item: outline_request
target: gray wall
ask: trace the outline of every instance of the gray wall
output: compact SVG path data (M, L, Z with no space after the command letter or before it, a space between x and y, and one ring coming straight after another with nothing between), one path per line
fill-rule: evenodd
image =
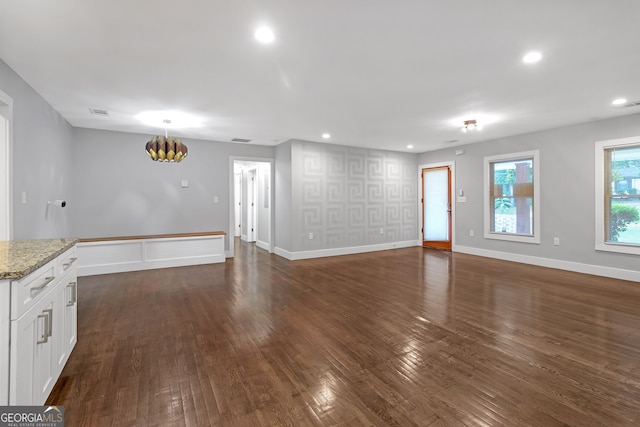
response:
M425 164L455 160L457 190L463 189L467 198L467 203L456 203L456 244L483 249L633 270L640 270L638 256L600 252L595 251L594 151L596 141L640 135L640 115L636 114L495 140L424 153L419 156L419 164ZM483 239L483 156L512 153L534 149L540 149L541 221L541 245ZM560 237L561 246L553 246L553 237ZM464 155L455 156L455 149L462 149L466 151ZM468 236L471 229L475 230L475 237Z
M275 151L275 226L274 234L275 239L275 247L288 251L292 251L291 241L293 205L292 204L292 186L291 163L292 159L291 154L292 145L291 141L287 141L276 146Z
M418 196L417 173L417 156L413 154L376 150L300 141L293 141L291 153L292 175L292 251L302 251L349 247L404 241L415 241L418 237L417 201ZM314 238L309 240L309 233L313 233Z
M275 148L262 146L184 139L189 149L188 157L180 163L172 164L151 161L145 152L144 146L151 136L146 135L77 128L75 132L72 154L74 170L72 230L75 236L82 238L193 232L206 231L224 231L228 233L230 205L229 156L247 156L273 158ZM182 188L180 182L185 179L189 181L189 188ZM219 202L214 204L214 196L218 197Z
M73 136L73 128L53 108L4 62L0 60L0 89L13 99L13 163L12 176L13 198L13 239L35 239L61 237L69 237L73 234L69 228L69 217L73 205L64 208L48 206L47 202L59 199L72 199L71 179L72 163L70 158ZM21 204L21 192L27 192L27 204Z

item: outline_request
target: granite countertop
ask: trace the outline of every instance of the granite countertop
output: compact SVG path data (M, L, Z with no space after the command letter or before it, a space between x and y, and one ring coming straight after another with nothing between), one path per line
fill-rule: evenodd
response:
M0 241L0 280L7 280L20 279L45 264L73 246L79 241L76 239L48 239L44 240L28 240Z

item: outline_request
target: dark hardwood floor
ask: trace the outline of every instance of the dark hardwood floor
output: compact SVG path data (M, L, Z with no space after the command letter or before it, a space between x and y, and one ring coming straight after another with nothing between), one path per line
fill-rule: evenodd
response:
M357 255L291 262L249 245L238 245L236 258L221 264L86 277L79 281L79 341L48 403L65 406L66 426L373 426L623 426L640 425L640 284L421 248L412 248Z

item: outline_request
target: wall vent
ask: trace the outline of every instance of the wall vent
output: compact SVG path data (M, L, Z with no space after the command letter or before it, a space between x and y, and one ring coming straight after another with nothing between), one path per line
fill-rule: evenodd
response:
M108 116L110 115L108 111L104 109L101 109L89 108L89 110L92 115L103 116Z
M236 138L231 139L232 142L245 143L247 143L251 141L250 139Z

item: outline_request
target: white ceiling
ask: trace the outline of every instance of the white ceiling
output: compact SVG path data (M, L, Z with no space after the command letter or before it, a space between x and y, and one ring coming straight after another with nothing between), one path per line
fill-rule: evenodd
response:
M420 152L447 147L444 141L458 139L457 145L638 112L640 107L612 108L611 100L622 95L630 101L640 101L640 1L636 0L412 0L394 1L372 0L182 0L0 0L0 57L75 126L152 134L164 132L142 124L134 116L146 110L179 110L202 119L201 127L171 130L172 135L220 141L243 137L257 144L273 145L292 138L323 142L322 132L330 132L332 143L402 151ZM272 26L277 40L271 45L260 45L253 37L254 30L263 23ZM460 133L463 119L494 118L481 132ZM536 65L525 65L520 59L529 50L540 50L545 58ZM91 116L89 108L108 109L110 117Z

